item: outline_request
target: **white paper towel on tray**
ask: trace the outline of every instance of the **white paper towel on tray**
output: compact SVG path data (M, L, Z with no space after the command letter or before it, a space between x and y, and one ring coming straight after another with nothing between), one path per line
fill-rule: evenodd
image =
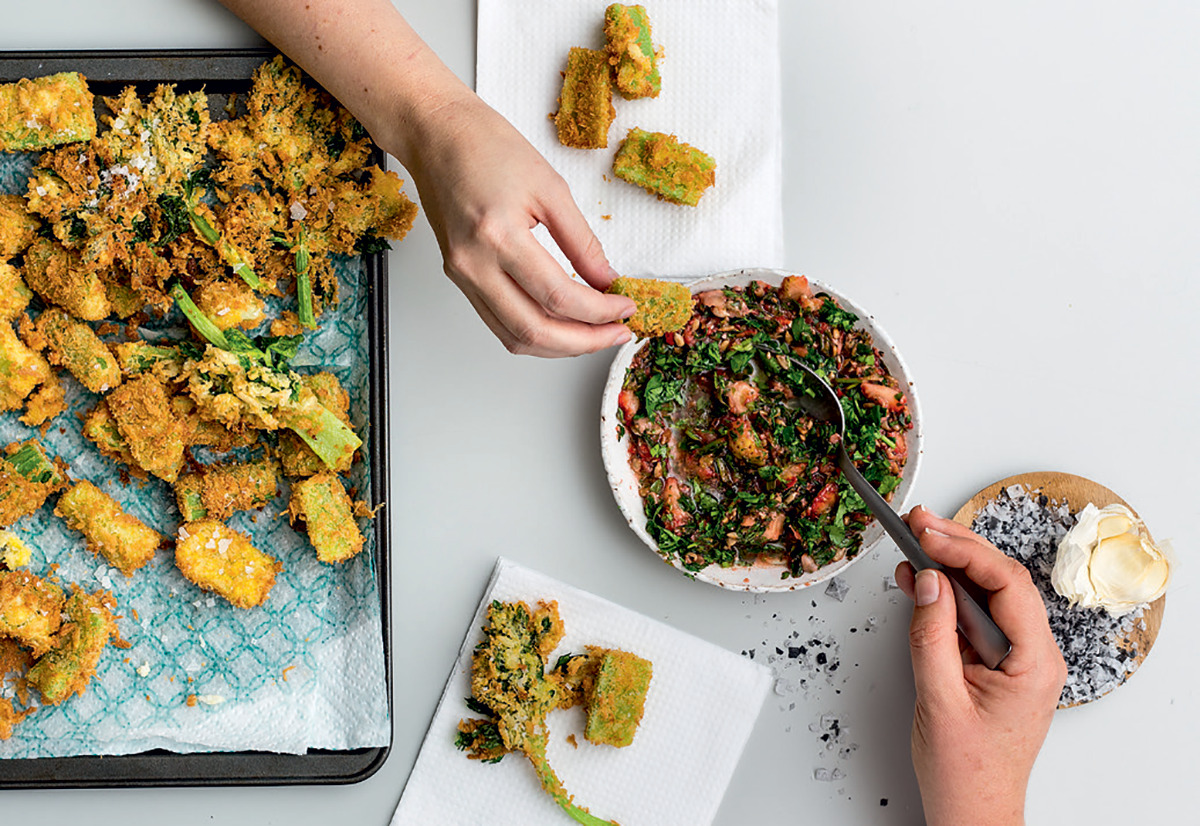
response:
M568 50L573 46L602 49L605 2L594 0L479 0L476 85L479 95L513 123L563 176L615 269L625 275L689 278L747 266L782 267L782 153L779 50L776 0L644 0L655 44L663 47L661 92L657 98L627 101L614 92L615 117L607 149L583 150L561 146L549 114L556 111ZM612 159L622 139L631 127L670 133L715 157L717 181L694 208L668 203L612 175ZM573 271L541 226L535 232L569 272Z
M551 712L549 760L577 804L587 807L593 815L629 826L701 826L712 821L768 691L771 673L762 665L501 557L476 612L392 822L396 826L475 826L486 822L490 826L567 823L571 821L542 789L527 758L512 754L496 765L470 759L454 745L458 721L473 715L463 700L470 695L469 675L472 651L481 638L485 610L492 600L536 602L556 600L567 633L550 661L563 652L581 652L586 645L621 648L652 660L653 674L642 721L632 745L619 749L587 743L582 734L585 713L580 708ZM573 733L579 747L573 748L565 739Z

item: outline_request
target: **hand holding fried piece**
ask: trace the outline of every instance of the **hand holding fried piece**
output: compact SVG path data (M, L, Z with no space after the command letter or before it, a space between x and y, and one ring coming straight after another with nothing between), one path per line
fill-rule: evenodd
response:
M27 674L27 682L40 690L44 703L57 704L75 694L82 694L95 671L102 653L111 638L117 634L117 626L112 612L116 606L111 596L103 592L93 593L75 589L64 605L65 623L56 638L54 647L34 663Z
M53 648L55 637L61 626L64 597L61 589L55 584L25 571L0 570L0 637L9 637L30 650L36 658Z
M676 204L695 206L706 190L714 185L716 164L712 157L671 135L634 128L630 130L618 150L613 163L613 172L620 178L641 187L663 199Z
M59 498L54 514L63 518L68 527L84 534L89 550L103 557L128 577L151 560L162 541L162 536L133 516L125 512L117 502L89 481L81 480L75 484Z
M344 562L356 555L363 549L364 539L354 518L353 505L339 477L335 474L325 471L292 484L288 515L292 521L303 520L309 540L315 549L319 560L326 563Z
M681 283L658 280L620 277L614 280L608 292L627 296L637 303L637 311L625 322L630 330L639 337L655 336L682 329L692 317L694 301L689 289Z
M203 589L216 592L236 607L248 609L262 604L266 599L282 566L279 562L251 545L249 538L218 521L207 519L181 526L176 544L175 562L183 576Z

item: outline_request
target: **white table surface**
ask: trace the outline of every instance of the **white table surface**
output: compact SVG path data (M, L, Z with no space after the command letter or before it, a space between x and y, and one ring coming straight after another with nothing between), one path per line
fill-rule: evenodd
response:
M1200 8L1185 2L1010 2L987 7L953 2L853 3L781 1L787 265L843 289L872 309L903 351L915 375L925 415L927 446L916 499L947 513L994 479L1045 468L1085 475L1116 490L1139 510L1158 537L1172 537L1185 564L1193 557L1198 511L1190 486L1199 460L1200 382L1195 373L1200 331ZM737 651L813 631L839 637L843 664L833 687L768 699L716 823L919 823L922 817L907 750L913 693L906 647L907 601L880 586L899 557L890 545L850 569L845 603L818 595L743 596L692 583L655 559L626 528L608 492L597 448L597 412L609 354L553 362L508 356L445 277L432 233L421 223L390 256L392 485L395 741L389 760L373 778L349 787L10 792L0 794L3 822L162 824L383 824L390 818L492 563L500 553ZM1200 738L1200 669L1185 636L1198 619L1191 564L1184 565L1170 594L1163 630L1148 661L1127 685L1098 703L1058 715L1034 772L1027 809L1031 823L1184 823L1194 808L1192 745ZM6 5L0 49L242 46L259 39L224 10L206 0L48 0ZM465 0L401 3L411 22L461 77L474 77L474 4ZM837 714L858 751L844 758L822 754L813 725L824 711ZM819 783L813 769L836 766L846 777ZM861 632L873 614L878 633Z

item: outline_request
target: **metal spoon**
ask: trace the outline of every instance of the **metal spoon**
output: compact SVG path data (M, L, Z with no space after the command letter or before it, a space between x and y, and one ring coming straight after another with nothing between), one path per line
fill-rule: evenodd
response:
M959 630L978 653L982 662L989 668L996 669L1012 649L1010 641L993 620L986 606L987 594L958 569L949 569L933 560L925 553L909 527L859 471L845 448L845 417L840 401L829 384L799 359L791 358L791 363L807 375L815 392L812 396L801 392L797 397L798 406L812 418L836 425L840 436L837 447L837 462L844 476L917 571L929 568L941 571L950 579L955 598Z

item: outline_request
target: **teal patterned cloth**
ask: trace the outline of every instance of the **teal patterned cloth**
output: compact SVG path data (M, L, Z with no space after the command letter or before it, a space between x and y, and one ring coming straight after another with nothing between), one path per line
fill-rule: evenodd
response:
M118 604L118 627L129 648L109 646L87 691L55 707L44 707L17 726L12 739L0 742L0 758L127 754L159 747L178 752L248 750L301 753L310 748L339 749L386 746L390 739L374 522L361 520L367 546L354 560L336 566L319 563L305 536L290 526L286 514L288 492L286 482L279 497L259 511L238 513L227 524L249 535L255 546L280 560L283 567L264 606L242 610L186 581L174 566L172 550L164 550L129 579L87 550L82 537L53 515L54 496L38 513L20 520L11 529L34 550L27 570L46 576L53 564L62 584L112 591ZM292 365L297 372L327 370L337 376L350 395L352 424L364 442L362 455L369 455L369 364L366 272L359 258L339 258L334 264L341 283L341 305L320 317L321 329L307 336ZM63 371L69 410L54 420L42 440L50 453L67 461L73 478L92 480L137 518L172 539L181 523L171 487L157 478L122 484L118 467L81 436L79 415L88 412L98 399ZM20 194L37 155L1 155L0 191ZM0 415L0 445L40 435L9 413ZM349 478L358 498L375 505L368 462L358 462ZM173 315L142 330L147 337L181 336L181 317ZM5 680L0 696L13 696L12 680ZM195 458L209 463L215 456L197 449ZM271 316L287 305L286 299L267 308Z

